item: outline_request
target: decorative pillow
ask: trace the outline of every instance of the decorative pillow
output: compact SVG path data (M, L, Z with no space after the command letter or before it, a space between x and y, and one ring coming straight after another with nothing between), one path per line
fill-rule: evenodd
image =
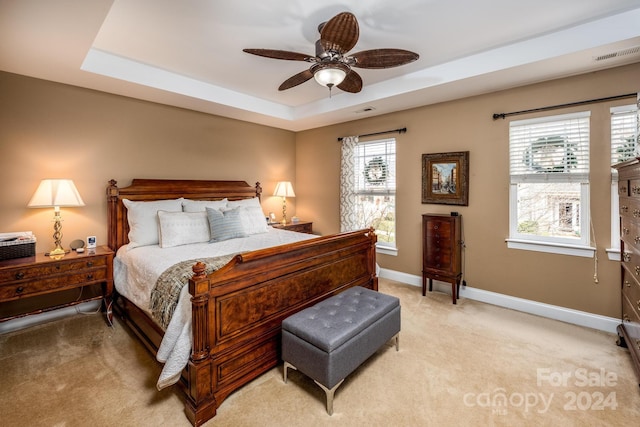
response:
M209 225L206 212L176 212L158 211L158 217L160 230L159 237L159 243L161 248L165 248L189 244L208 242L210 239L210 234Z
M129 249L140 246L154 245L159 243L158 222L158 218L157 211L162 210L172 212L181 212L183 198L178 199L151 201L146 202L142 201L132 201L127 199L123 199L123 203L128 211L127 215L129 226Z
M194 200L184 199L182 203L184 213L185 212L206 212L207 207L214 209L227 208L227 199L211 201L207 200Z
M259 200L256 196L255 198L232 201L228 201L228 208L240 207L241 211L241 220L245 231L248 235L268 232L268 226L266 218L260 204Z
M241 219L240 208L237 207L232 209L218 209L206 208L207 215L209 223L211 242L220 241L247 236L247 234L244 230Z

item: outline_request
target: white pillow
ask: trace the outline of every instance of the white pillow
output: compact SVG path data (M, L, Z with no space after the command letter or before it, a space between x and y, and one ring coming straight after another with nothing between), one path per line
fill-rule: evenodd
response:
M268 226L265 214L262 209L258 197L253 197L255 198L230 201L227 204L228 208L240 207L241 211L240 215L244 230L248 235L268 232Z
M158 211L158 217L160 230L159 237L159 243L161 248L165 248L189 244L208 242L210 238L209 224L206 211L198 212L176 212Z
M185 212L206 212L207 207L214 209L227 208L227 199L211 201L207 200L194 200L184 199L182 203L184 213Z
M181 199L150 201L146 202L142 201L133 201L126 199L122 200L128 211L127 215L129 226L129 243L128 248L131 249L140 246L154 245L159 243L158 222L158 217L157 212L161 210L173 212L182 212L182 198Z
M237 207L232 209L218 209L206 208L206 212L210 228L211 242L215 242L220 241L247 236L243 227L240 216L240 208Z
M255 234L264 233L268 232L268 224L265 216L261 208L253 207L240 207L240 216L241 222L245 232L249 235Z

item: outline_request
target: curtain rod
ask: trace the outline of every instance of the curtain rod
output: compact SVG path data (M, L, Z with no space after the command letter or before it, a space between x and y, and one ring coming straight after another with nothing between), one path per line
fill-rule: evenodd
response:
M360 135L357 136L359 137L363 137L379 135L390 133L397 133L395 132L402 134L402 133L406 133L407 129L406 126L405 128L401 128L397 129L384 131L366 134ZM344 138L345 137L339 137L337 140L341 142Z
M538 108L520 111L505 113L497 113L493 114L493 120L496 120L500 118L504 119L508 116L518 115L527 113L545 111L555 109L565 108L566 107L577 106L595 103L629 98L631 97L635 97L638 95L635 93L631 93L629 94L621 95L589 100L557 105Z

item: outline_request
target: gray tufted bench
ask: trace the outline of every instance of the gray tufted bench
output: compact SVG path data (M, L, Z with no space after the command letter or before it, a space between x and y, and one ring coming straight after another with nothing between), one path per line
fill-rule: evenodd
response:
M400 316L400 306L398 298L361 287L352 287L313 306L303 310L285 319L282 324L282 357L284 361L284 382L287 383L287 368L297 369L315 381L326 392L326 406L330 416L333 412L333 397L336 389L341 385L345 378L388 341L395 337L396 352L399 348Z

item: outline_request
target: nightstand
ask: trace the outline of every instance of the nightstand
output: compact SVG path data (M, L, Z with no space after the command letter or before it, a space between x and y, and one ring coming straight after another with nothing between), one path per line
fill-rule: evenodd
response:
M274 223L270 225L275 228L304 233L313 234L312 227L313 222L300 221L296 222L290 222L283 225L282 223Z
M112 322L113 266L114 252L105 245L92 250L87 250L83 253L70 252L60 259L52 258L41 253L34 256L0 261L0 322L33 314L40 313L89 301L102 299L107 321L111 326Z

